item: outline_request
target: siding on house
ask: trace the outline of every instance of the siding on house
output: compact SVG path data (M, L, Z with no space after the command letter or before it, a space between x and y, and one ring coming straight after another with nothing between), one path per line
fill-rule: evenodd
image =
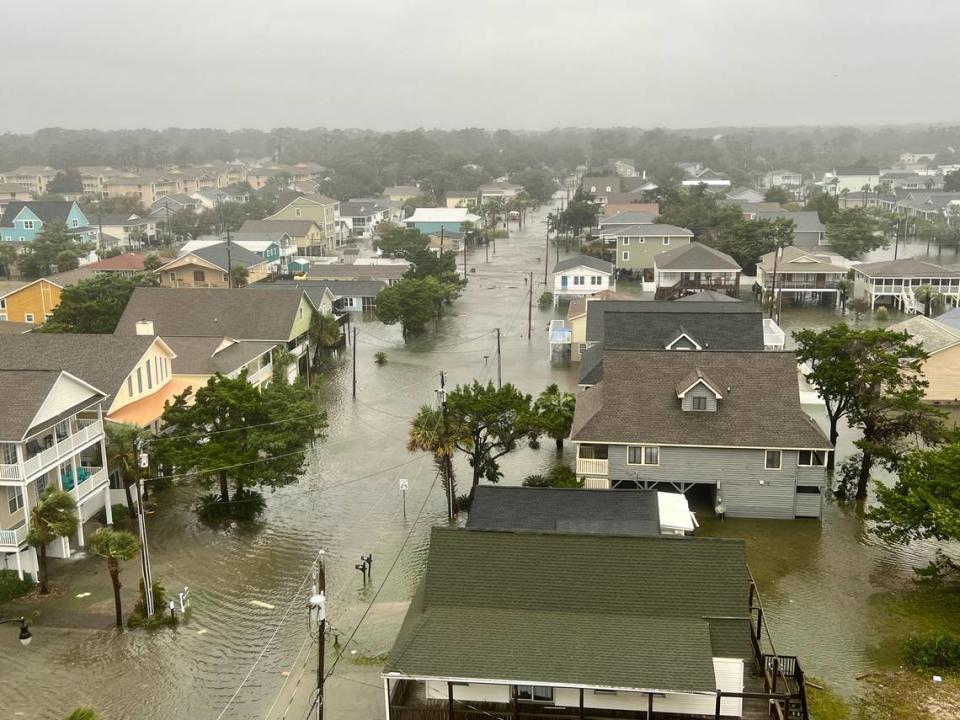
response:
M42 325L49 314L59 305L62 289L46 279L41 279L12 291L3 297L2 308L0 308L0 319L15 322L31 322L37 325ZM27 321L27 315L31 316L31 320Z
M825 488L826 475L824 466L798 467L798 450L783 450L780 470L765 469L765 450L759 449L659 446L659 466L627 464L627 445L609 445L608 450L608 477L611 484L621 480L637 480L650 482L697 483L715 485L719 482L718 494L722 499L728 516L734 517L777 518L789 519L796 516L796 489L798 485Z
M681 406L684 411L695 412L715 412L717 409L717 400L715 394L701 384L688 391L681 401ZM706 410L693 410L693 398L706 398Z
M681 246L690 244L692 238L684 236L649 236L635 237L618 237L616 247L616 268L624 270L641 270L654 267L654 257L663 252Z

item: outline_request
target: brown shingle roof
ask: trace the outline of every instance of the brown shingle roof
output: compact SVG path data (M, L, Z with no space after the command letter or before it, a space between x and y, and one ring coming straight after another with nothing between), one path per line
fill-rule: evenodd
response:
M795 354L788 352L734 352L626 351L606 350L603 355L604 375L602 382L577 394L577 406L571 437L575 442L656 443L664 445L779 448L830 449L830 444L820 429L803 411L800 405ZM696 369L707 375L723 395L716 412L684 412L674 389Z

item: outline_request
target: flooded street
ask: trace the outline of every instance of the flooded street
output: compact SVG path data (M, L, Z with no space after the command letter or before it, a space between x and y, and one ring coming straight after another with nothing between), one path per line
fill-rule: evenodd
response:
M76 705L94 704L106 720L149 718L158 720L304 718L315 683L316 654L305 610L311 563L322 548L327 576L327 619L339 641L344 643L370 608L327 686L328 717L361 720L383 717L377 657L389 650L421 571L431 524L446 522L445 503L430 457L405 450L408 421L419 405L434 402L440 371L446 372L448 387L478 379L497 381L496 328L501 330L502 378L535 395L553 381L572 391L577 368L550 367L546 330L549 320L565 312L536 308L544 277L544 220L547 209L530 214L527 228L498 243L487 264L482 250L468 254L469 286L436 328L404 345L399 329L370 320L358 321L357 400L351 399L350 347L332 362L320 384L320 404L328 411L329 429L300 483L267 495L268 509L255 527L221 532L198 523L191 506L197 490L187 485L158 494L159 510L148 524L155 577L174 593L185 585L192 589L192 617L175 630L117 633L109 628L112 602L104 569L83 582L105 599L90 629L36 619L32 646L21 649L11 633L0 633L1 717L62 718ZM874 668L896 664L902 638L918 628L960 622L960 597L954 592L916 587L910 569L932 557L931 547L887 547L867 536L854 508L828 504L822 521L714 520L701 511L702 534L747 538L750 561L780 653L800 655L806 670L850 693L857 691L856 677ZM552 442L536 450L523 448L501 459L505 483L514 484L557 461ZM838 318L831 310L784 307L784 330L825 326ZM372 581L365 587L354 565L369 552L374 558ZM527 277L534 279L533 339L527 340ZM470 477L465 459L456 459L460 493L466 492ZM136 586L139 566L133 561L122 567L128 591ZM852 438L843 433L839 457L849 454ZM341 652L328 642L327 669ZM400 478L410 480L404 506L399 486ZM960 265L952 251L944 251L944 263ZM386 365L374 364L376 352L387 353ZM571 462L575 448L568 442L564 460ZM70 586L71 595L87 588Z

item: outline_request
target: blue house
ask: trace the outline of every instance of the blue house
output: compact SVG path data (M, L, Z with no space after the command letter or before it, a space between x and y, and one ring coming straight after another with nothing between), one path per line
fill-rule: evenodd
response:
M425 235L438 234L442 227L447 232L460 234L464 223L469 222L475 225L479 223L480 217L469 212L468 208L416 208L414 214L403 221L407 228L415 228Z
M98 235L96 228L91 228L87 218L74 201L19 201L8 203L0 220L0 238L6 242L28 242L34 240L45 224L52 222L61 222L67 227L68 231L78 236L80 242L88 242L97 245Z

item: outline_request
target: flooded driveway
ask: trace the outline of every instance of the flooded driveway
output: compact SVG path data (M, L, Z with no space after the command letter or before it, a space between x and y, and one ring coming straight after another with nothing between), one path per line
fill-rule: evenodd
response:
M304 718L315 679L316 645L311 643L305 607L309 566L321 548L326 556L329 622L335 637L343 644L367 609L371 608L327 685L327 717L364 720L383 716L377 657L389 650L422 569L430 525L445 522L445 503L430 458L405 451L407 423L419 405L433 402L442 369L449 385L497 379L496 328L501 328L502 378L535 395L552 381L573 390L576 369L551 367L546 332L548 321L563 314L536 308L543 281L545 210L531 214L527 228L498 243L487 264L483 251L469 253L470 285L435 328L404 346L398 329L370 320L358 322L357 401L351 400L351 368L347 354L332 363L321 383L320 403L329 412L329 438L318 446L300 483L268 495L268 508L257 527L222 532L199 524L191 510L194 488L178 487L159 495L160 510L149 522L155 576L169 589L192 588L192 618L173 631L115 633L110 627L109 581L95 560L78 573L84 586L55 601L61 606L84 603L73 596L88 585L98 599L93 617L106 617L104 624L83 630L50 611L36 620L31 648L22 649L10 633L0 633L0 705L4 717L61 718L78 704L94 704L107 720L150 718L154 720ZM704 519L702 534L747 538L751 562L780 653L800 655L809 671L853 692L857 675L896 661L900 639L913 629L960 616L957 595L913 586L910 567L928 558L930 548L885 548L867 537L855 510L828 505L823 523ZM501 460L505 483L515 484L557 461L552 442L537 450L521 449ZM828 309L784 309L784 326L825 326L836 318ZM365 586L355 565L368 552L374 555L372 582ZM527 339L528 273L534 276L533 338ZM137 562L122 569L129 590L137 585ZM466 462L457 459L461 493L469 479ZM339 651L328 642L328 670ZM401 478L410 481L404 504L399 486ZM374 353L386 352L386 365L375 365ZM575 449L568 443L564 460L571 462ZM852 439L844 436L841 455Z

